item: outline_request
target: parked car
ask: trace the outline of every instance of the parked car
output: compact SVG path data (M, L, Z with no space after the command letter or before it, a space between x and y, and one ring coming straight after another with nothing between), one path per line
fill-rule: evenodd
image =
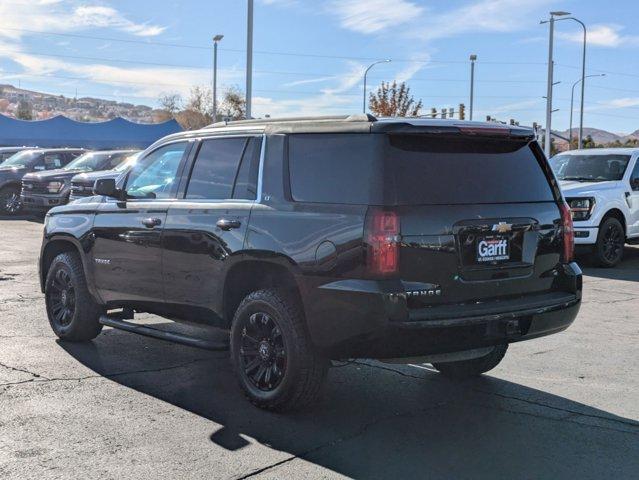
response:
M639 243L639 148L612 148L610 149L590 149L569 151L555 156L550 161L572 212L575 231L575 241L578 248L591 256L597 265L604 267L613 267L619 264L623 257L625 243Z
M111 178L116 179L125 172L129 170L135 163L141 152L132 151L130 155L124 157L116 167L110 170L103 171L83 172L72 177L71 181L69 201L74 201L80 198L93 196L93 189L96 180L102 178Z
M110 151L104 151L86 152L67 165L62 168L45 172L33 172L24 176L22 182L22 191L21 200L25 208L32 211L45 211L55 206L68 203L71 190L71 179L80 172L87 172L111 170L122 162L135 151L129 150L114 150Z
M28 147L24 146L20 147L15 146L17 147L0 147L0 164L16 153L17 153L24 150L36 148L37 147Z
M21 192L21 182L24 176L30 172L39 172L61 168L86 151L82 149L64 149L29 149L18 152L0 164L0 214L14 215L22 211Z
M572 219L550 168L530 129L492 124L425 119L386 119L360 116L234 122L169 136L147 149L134 168L118 180L97 180L93 200L54 208L46 218L39 268L50 326L59 338L85 342L97 336L105 325L196 346L222 349L228 346L130 322L136 312L148 312L179 321L190 321L227 329L231 359L242 389L253 404L278 411L302 407L317 397L331 360L363 357L403 363L428 362L451 379L482 374L498 365L510 343L561 332L573 322L581 305L582 273L573 259Z

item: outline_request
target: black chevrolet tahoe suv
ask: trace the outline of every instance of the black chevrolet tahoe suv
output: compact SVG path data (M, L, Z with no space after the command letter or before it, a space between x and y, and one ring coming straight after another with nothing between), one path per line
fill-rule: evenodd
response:
M282 410L304 406L317 396L332 360L371 358L398 363L429 362L444 375L455 378L477 375L496 367L511 343L560 332L573 323L581 303L582 274L573 260L572 218L545 157L529 129L494 124L420 119L378 119L360 116L231 122L166 137L148 148L124 178L97 180L94 195L51 210L46 219L39 269L50 324L58 338L85 342L97 336L104 325L202 347L228 348L240 384L249 399L259 407ZM148 312L178 321L198 322L228 331L228 344L162 331L130 321L136 312Z

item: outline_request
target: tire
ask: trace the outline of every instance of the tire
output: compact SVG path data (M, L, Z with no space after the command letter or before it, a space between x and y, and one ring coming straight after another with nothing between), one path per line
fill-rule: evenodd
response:
M18 215L22 210L22 204L20 200L20 188L16 186L8 186L0 189L0 215Z
M504 357L508 348L508 344L496 345L491 352L485 356L474 359L454 362L438 363L433 364L434 368L447 377L457 379L467 378L480 375L491 370L497 366Z
M610 268L614 267L620 263L623 257L624 246L625 242L625 233L622 225L619 220L613 217L609 217L601 223L599 230L596 243L593 249L594 259L595 266L606 268Z
M325 380L329 362L315 351L308 335L299 302L282 290L258 290L250 294L242 301L235 314L231 328L231 358L240 386L249 400L258 407L281 412L300 409L309 405L318 398Z
M65 252L56 256L50 265L45 284L45 297L47 313L50 325L56 335L63 340L75 342L87 341L96 337L102 331L102 326L99 322L99 317L103 310L95 301L88 291L82 263L78 254L74 252Z

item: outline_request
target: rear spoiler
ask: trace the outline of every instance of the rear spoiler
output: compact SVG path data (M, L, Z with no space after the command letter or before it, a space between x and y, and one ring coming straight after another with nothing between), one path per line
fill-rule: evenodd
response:
M498 124L465 124L463 123L447 125L416 125L408 123L373 123L371 126L371 132L376 133L418 134L460 135L478 137L505 138L529 141L535 139L535 134L532 129Z

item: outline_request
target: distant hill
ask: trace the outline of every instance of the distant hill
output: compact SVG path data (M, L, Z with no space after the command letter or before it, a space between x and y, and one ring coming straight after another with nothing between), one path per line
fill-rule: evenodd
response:
M92 97L72 98L19 88L6 84L0 84L0 115L15 116L18 106L21 101L27 102L32 108L34 120L46 119L58 115L63 115L75 120L92 122L103 121L118 117L122 117L137 123L156 123L167 118L160 118L160 112L146 105L137 105Z
M623 144L630 140L639 140L639 129L630 134L622 134L614 133L600 129L584 127L583 132L584 138L590 136L596 144L605 146L617 142ZM554 142L558 150L562 151L568 149L568 142L559 138L555 137ZM557 135L568 139L570 131L568 129L563 131L556 131ZM578 139L579 128L572 128L573 139Z

